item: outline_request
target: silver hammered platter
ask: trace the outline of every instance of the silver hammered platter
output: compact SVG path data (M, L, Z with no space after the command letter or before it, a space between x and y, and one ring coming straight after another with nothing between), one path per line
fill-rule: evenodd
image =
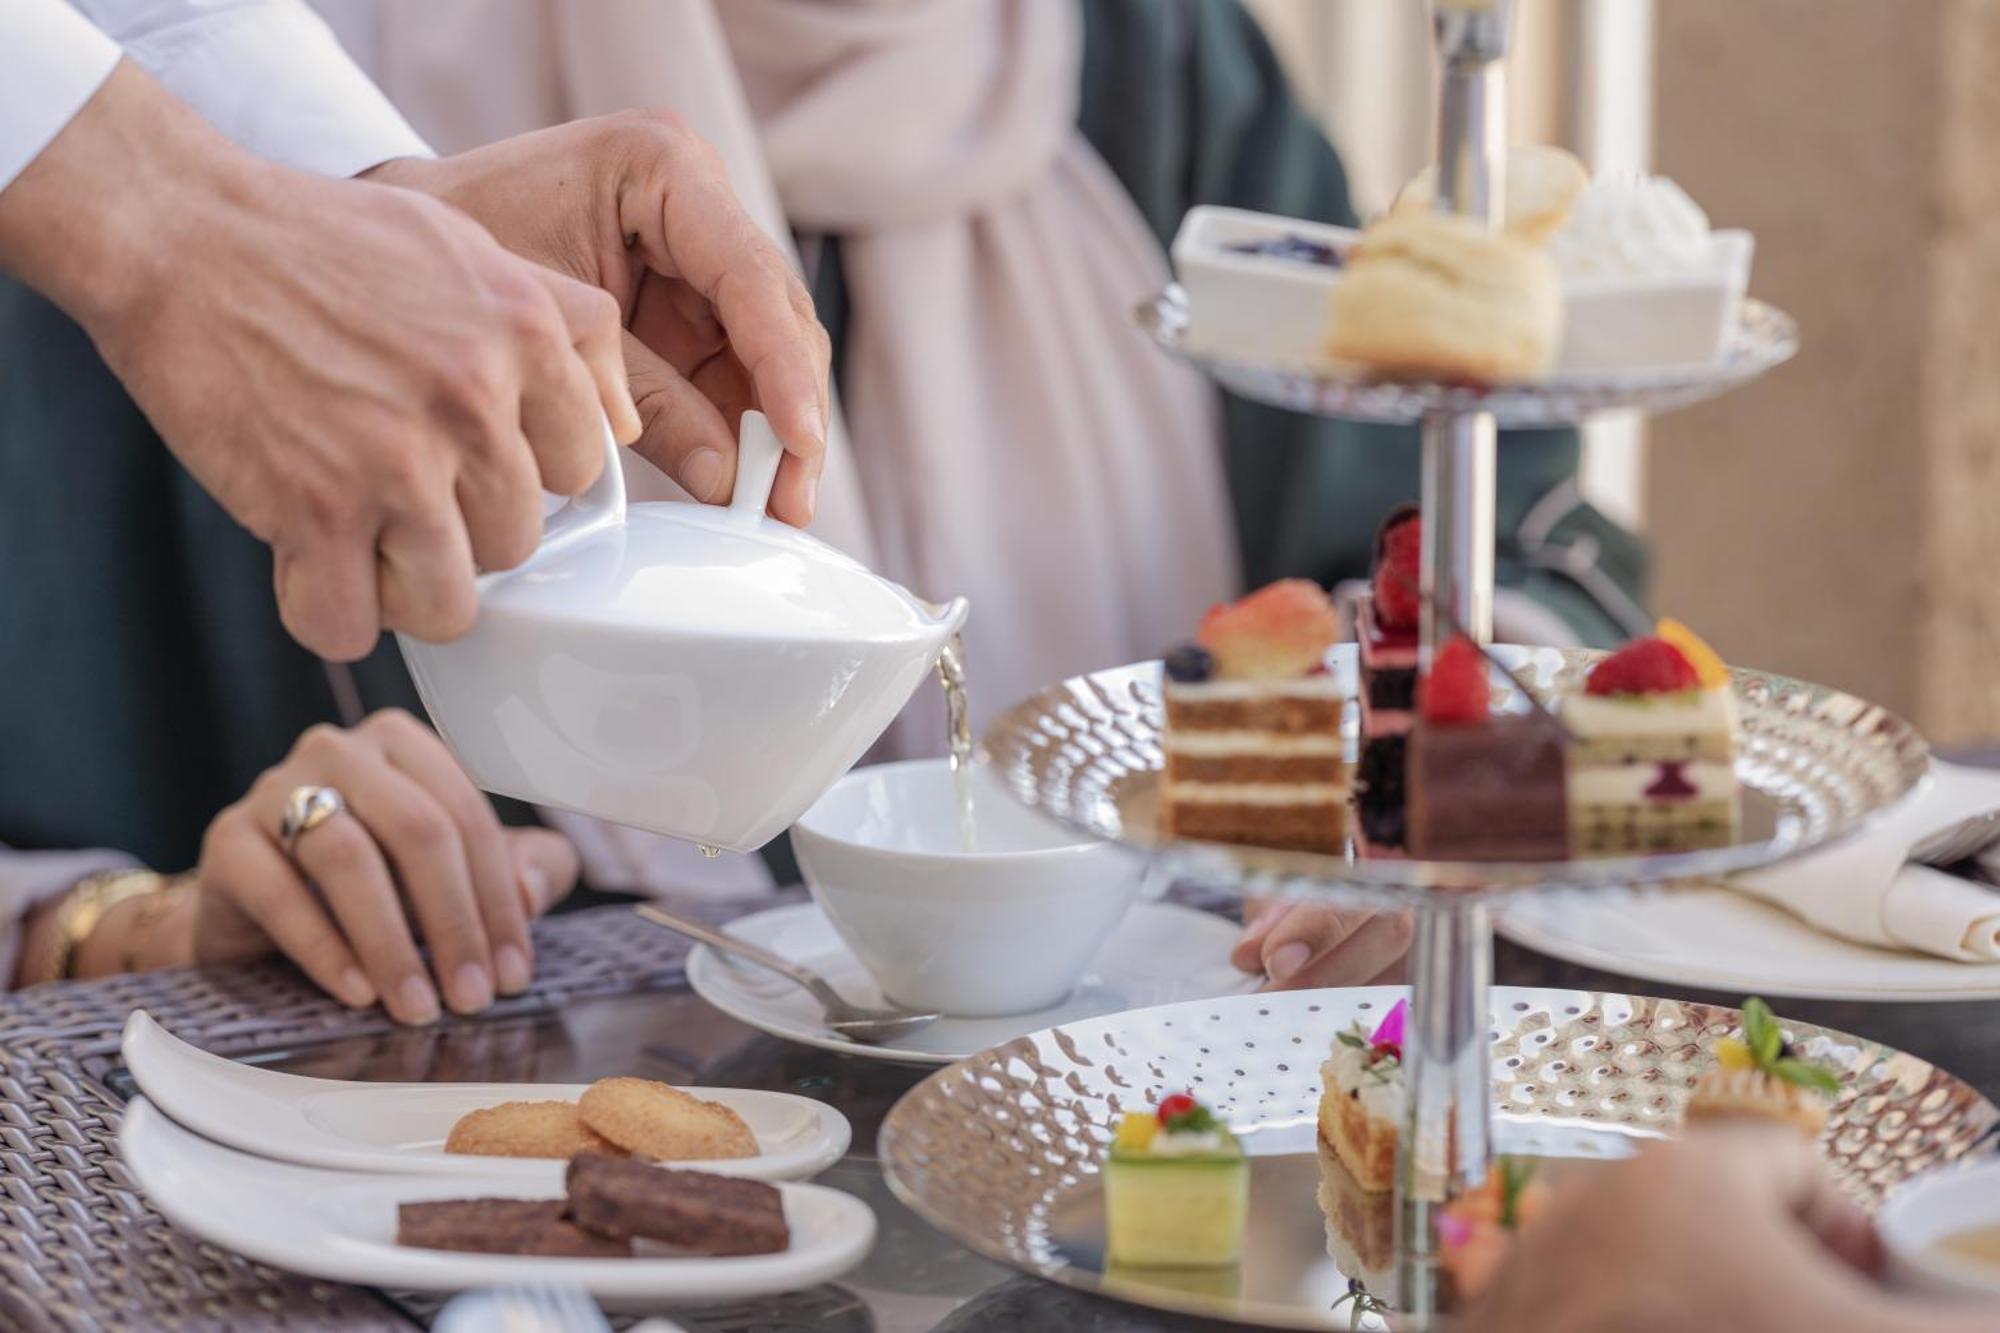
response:
M1009 1042L935 1073L897 1102L878 1139L883 1171L896 1194L933 1225L980 1254L1040 1277L1156 1308L1291 1328L1383 1327L1375 1298L1394 1294L1393 1211L1387 1195L1366 1195L1315 1144L1320 1067L1335 1031L1356 1020L1371 1023L1404 992L1399 987L1373 987L1230 997L1134 1011L1053 1028ZM1629 1152L1639 1141L1673 1131L1693 1082L1710 1066L1712 1041L1738 1028L1737 1010L1693 1003L1583 991L1495 987L1490 1005L1497 1150L1540 1156L1553 1178ZM1252 1156L1250 1227L1241 1268L1186 1274L1106 1270L1098 1166L1119 1114L1185 1088L1209 1103L1241 1133ZM1836 1070L1843 1090L1820 1144L1835 1177L1866 1207L1895 1185L1932 1167L1989 1151L2000 1111L1965 1083L1915 1057L1839 1032L1787 1023L1800 1053Z
M1282 852L1176 840L1158 832L1155 791L1161 763L1160 665L1148 662L1072 678L1007 710L990 725L982 742L992 771L1018 798L1067 826L1153 853L1167 872L1219 888L1302 897L1417 903L1446 893L1460 900L1535 889L1602 889L1699 880L1763 866L1834 843L1913 792L1926 777L1929 750L1920 734L1904 720L1866 701L1814 684L1741 668L1731 672L1739 717L1738 775L1744 794L1738 842L1702 850L1543 862L1462 863ZM1593 650L1503 647L1496 650L1541 698L1576 684L1602 654ZM1352 682L1356 669L1354 646L1340 644L1329 661L1335 676ZM1498 706L1520 708L1523 701L1500 699Z
M1244 363L1189 347L1186 297L1178 286L1171 286L1134 310L1137 323L1162 348L1197 365L1226 388L1243 397L1300 412L1352 420L1394 424L1411 424L1434 412L1490 412L1501 427L1531 428L1575 424L1601 412L1632 409L1657 414L1714 397L1761 375L1795 355L1798 343L1796 323L1786 313L1759 301L1745 300L1720 355L1709 365L1560 376L1532 384L1486 386L1348 378L1333 372Z

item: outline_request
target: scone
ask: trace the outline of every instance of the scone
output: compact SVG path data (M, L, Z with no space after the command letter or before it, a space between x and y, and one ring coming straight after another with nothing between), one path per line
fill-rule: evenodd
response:
M1590 181L1582 162L1566 150L1550 145L1516 145L1508 150L1505 172L1505 231L1532 244L1543 244L1567 222L1578 197ZM1436 208L1438 169L1433 163L1404 187L1390 207L1392 216L1432 214Z
M664 1083L629 1077L612 1077L594 1082L579 1099L577 1110L583 1123L623 1150L657 1161L693 1161L753 1157L760 1152L756 1139L743 1120L728 1106L700 1099Z
M1562 342L1563 307L1554 266L1543 252L1511 235L1491 232L1466 219L1427 214L1385 219L1367 230L1350 256L1347 274L1334 290L1328 351L1336 360L1357 363L1388 376L1462 379L1485 384L1536 378L1549 369Z

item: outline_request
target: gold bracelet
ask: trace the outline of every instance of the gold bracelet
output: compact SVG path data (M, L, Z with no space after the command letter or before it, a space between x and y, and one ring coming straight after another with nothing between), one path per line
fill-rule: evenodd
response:
M49 979L72 980L77 949L111 909L128 900L161 892L172 882L170 878L146 869L124 869L97 873L80 880L65 897L55 920L44 976Z

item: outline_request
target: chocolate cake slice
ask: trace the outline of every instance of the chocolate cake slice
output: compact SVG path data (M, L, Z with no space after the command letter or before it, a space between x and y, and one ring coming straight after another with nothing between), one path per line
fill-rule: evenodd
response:
M628 1258L632 1252L629 1240L609 1238L580 1228L565 1217L566 1205L563 1200L526 1200L485 1198L413 1202L398 1205L397 1245L463 1252L587 1258Z
M1563 736L1550 722L1538 716L1496 718L1479 725L1439 725L1420 720L1409 741L1408 841L1413 854L1424 859L1455 861L1561 860L1569 854Z
M571 1159L566 1174L570 1218L582 1227L615 1238L641 1237L683 1253L713 1256L754 1255L781 1252L789 1247L790 1237L779 1190L765 1182L692 1171L669 1170L634 1161L587 1154Z

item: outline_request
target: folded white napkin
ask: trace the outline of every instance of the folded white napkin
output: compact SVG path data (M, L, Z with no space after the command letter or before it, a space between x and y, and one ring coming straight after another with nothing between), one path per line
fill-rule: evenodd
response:
M2000 809L2000 773L1934 761L1927 785L1854 839L1764 870L1731 877L1730 887L1780 906L1819 930L1862 943L1915 950L1958 961L2000 962L2000 891L1906 860L1912 847L1962 819ZM2000 853L1991 853L1995 867L2000 867Z

